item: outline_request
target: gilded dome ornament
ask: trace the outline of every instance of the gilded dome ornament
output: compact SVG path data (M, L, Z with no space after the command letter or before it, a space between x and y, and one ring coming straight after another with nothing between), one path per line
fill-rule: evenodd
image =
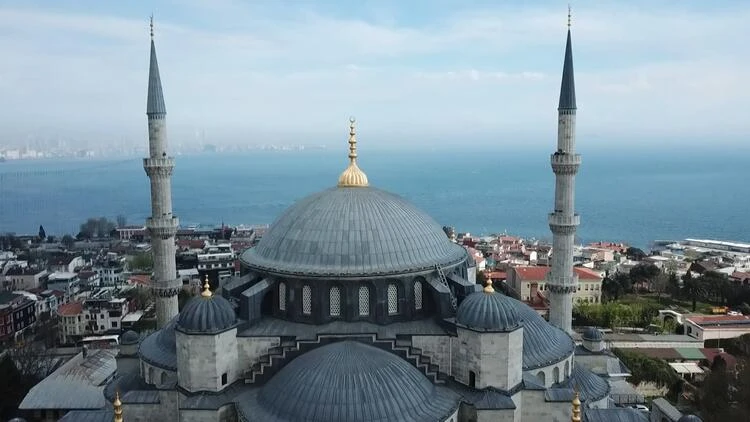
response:
M365 187L369 186L368 180L366 174L358 167L357 162L356 136L355 125L356 121L354 117L350 117L350 135L348 141L350 145L349 150L349 156L350 162L347 168L342 173L339 178L337 186L340 187Z

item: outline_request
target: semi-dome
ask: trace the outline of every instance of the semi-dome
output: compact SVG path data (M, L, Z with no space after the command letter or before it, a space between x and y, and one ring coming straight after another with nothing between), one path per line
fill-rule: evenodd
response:
M466 259L466 251L460 246L452 243L434 220L401 197L373 187L360 186L356 187L335 187L309 196L292 205L270 227L257 246L244 252L240 258L248 267L271 273L320 276L373 276L408 273L431 269L437 264L444 266L456 264Z
M572 338L562 330L552 325L542 318L534 309L519 301L512 299L517 305L517 310L519 317L523 322L523 370L529 370L547 366L553 363L559 362L573 354L575 345Z
M683 415L683 416L679 418L677 422L702 422L701 418L695 415L687 414L689 415Z
M587 327L584 331L582 335L582 339L584 340L591 341L602 341L603 337L602 332L598 329L595 327Z
M132 330L128 330L121 335L120 340L120 344L123 345L133 345L138 343L140 339L140 335L136 332Z
M293 360L260 389L241 396L237 400L237 407L242 417L252 420L261 420L267 422L296 421L319 422L413 421L444 421L458 408L460 397L449 390L436 386L422 373L406 361L390 353L369 345L353 341L341 341L315 349Z
M484 291L471 294L465 299L461 303L457 311L456 322L470 329L499 332L508 332L516 330L522 325L522 321L517 311L517 302L501 293L495 292L490 283L490 281Z
M208 280L206 279L204 289L200 295L191 299L185 306L178 316L177 329L182 332L189 334L215 334L234 327L236 323L236 318L234 310L230 303L226 299L221 296L213 295L209 288Z
M177 370L176 343L176 338L175 329L178 317L175 317L166 325L161 329L149 335L140 343L139 350L139 355L141 359L151 365L164 369L175 371Z
M611 387L607 381L584 367L574 363L569 379L559 385L566 386L579 392L581 401L592 402L598 401L604 398L610 393Z

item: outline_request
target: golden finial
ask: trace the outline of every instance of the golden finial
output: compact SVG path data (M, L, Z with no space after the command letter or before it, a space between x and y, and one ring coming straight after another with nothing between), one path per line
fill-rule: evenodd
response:
M123 418L122 413L123 415L122 403L120 399L119 392L120 391L116 391L116 394L115 399L113 403L114 411L114 422L123 422Z
M576 391L574 397L572 401L572 413L571 422L581 422L581 411L580 407L581 403L578 391Z
M150 19L150 36L152 40L154 36L154 29L153 18L153 14L151 14Z
M356 161L357 157L356 143L357 143L356 137L355 124L356 121L354 117L350 117L350 135L348 141L350 145L348 155L350 162L348 166L340 176L338 182L338 187L365 187L369 185L366 174L359 168Z
M491 278L489 276L485 276L486 278L485 282L485 286L483 290L486 293L494 293L495 291L493 287L493 283Z
M207 276L206 274L205 279L203 286L203 291L201 292L201 296L207 298L208 298L212 297L213 293L211 292L210 287L208 275Z
M568 20L567 25L570 30L571 24L571 7L569 3L568 5Z

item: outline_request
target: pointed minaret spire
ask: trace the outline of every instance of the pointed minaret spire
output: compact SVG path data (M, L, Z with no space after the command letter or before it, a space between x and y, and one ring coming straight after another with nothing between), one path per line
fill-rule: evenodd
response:
M152 287L156 297L157 328L163 328L178 312L177 295L183 285L177 275L175 255L175 237L179 221L172 213L171 179L175 160L167 154L167 140L166 113L153 36L153 15L150 20L150 30L151 44L147 99L147 113L149 140L149 156L143 160L144 169L150 180L152 213L146 222L151 239L154 262L154 270L152 280Z
M151 40L150 63L148 89L147 104L147 114L160 114L165 115L166 113L160 76L154 40L154 33L153 14L150 18L150 36Z
M568 26L566 46L565 50L563 71L559 103L559 109L576 109L575 85L573 63L571 33L571 10L569 5L568 8Z
M580 223L580 217L575 211L575 177L581 163L581 157L575 150L576 103L570 25L570 7L568 13L568 28L558 112L558 135L556 152L551 156L551 166L555 175L555 191L553 212L549 214L548 222L553 235L552 268L548 274L546 286L549 293L550 307L549 322L571 334L572 331L572 318L573 296L577 290L578 280L573 267L573 246L577 228Z

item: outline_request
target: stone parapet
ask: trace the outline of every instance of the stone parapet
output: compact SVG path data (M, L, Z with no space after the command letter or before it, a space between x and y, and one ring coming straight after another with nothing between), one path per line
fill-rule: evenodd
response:
M159 217L155 218L149 217L146 221L146 226L151 236L163 239L167 239L175 236L179 225L179 221L177 217L173 216L171 217Z
M151 177L155 175L160 176L171 176L175 165L173 157L165 157L163 158L144 158L143 161L144 170L149 177Z
M551 155L551 165L554 173L568 175L577 173L581 163L581 156L578 154L573 154L555 153Z

